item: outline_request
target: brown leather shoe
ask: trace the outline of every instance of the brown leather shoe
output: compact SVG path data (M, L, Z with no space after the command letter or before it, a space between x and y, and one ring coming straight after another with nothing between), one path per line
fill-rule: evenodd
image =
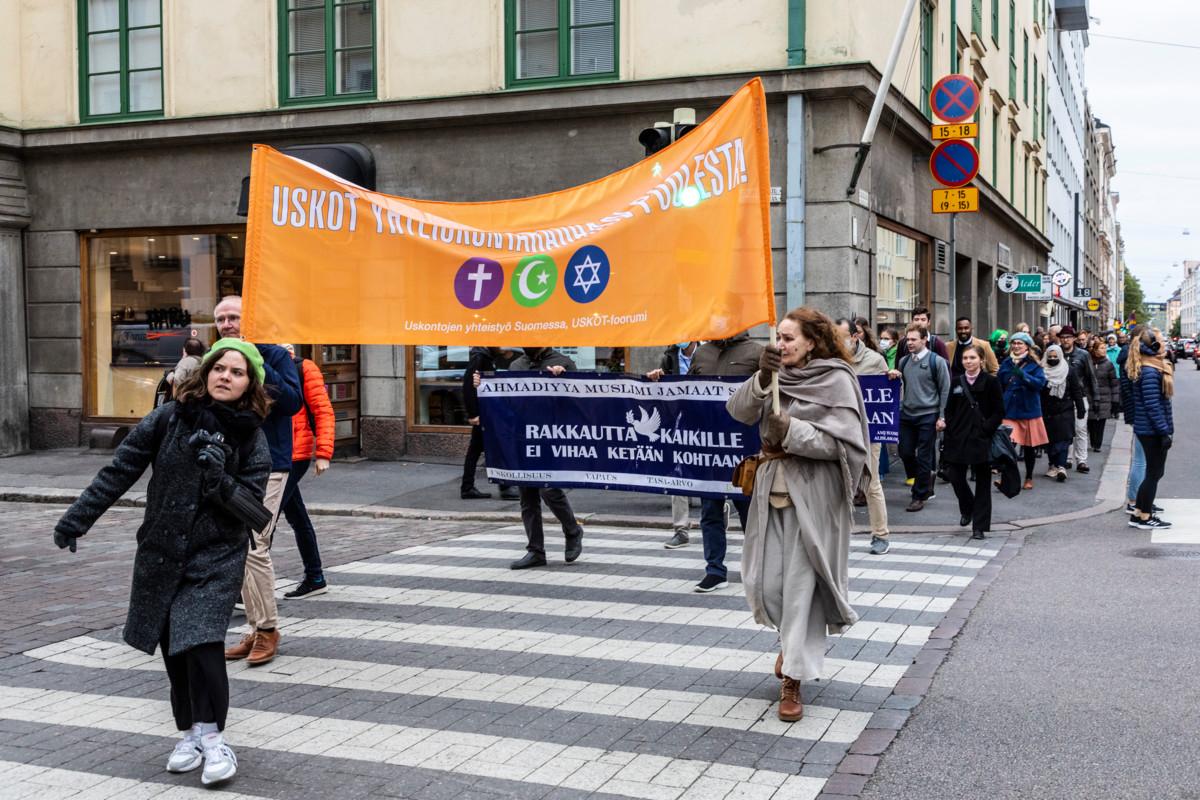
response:
M225 660L240 660L248 657L255 645L258 635L256 631L252 631L249 633L245 634L238 644L225 650Z
M280 636L278 629L269 632L259 631L253 647L247 659L248 666L257 666L268 663L273 660L277 653Z
M781 721L788 722L799 721L803 715L803 707L801 695L801 681L785 676L782 680L778 710L778 716Z
M915 499L904 509L908 512L918 512L924 508L924 501L922 500Z
M782 670L783 660L782 651L777 657L775 664L774 671L775 676L779 679L783 679L783 674Z

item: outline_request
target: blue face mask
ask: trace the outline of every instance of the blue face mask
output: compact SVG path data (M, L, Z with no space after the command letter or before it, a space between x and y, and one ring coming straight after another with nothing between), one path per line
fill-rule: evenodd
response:
M682 350L686 350L691 344L690 340L689 342L682 342L675 345Z

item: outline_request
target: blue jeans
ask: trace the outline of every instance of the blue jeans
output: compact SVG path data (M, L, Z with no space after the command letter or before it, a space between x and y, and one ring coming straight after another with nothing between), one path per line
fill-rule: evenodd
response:
M310 461L293 461L283 493L281 511L294 532L296 543L304 565L305 578L308 582L318 584L324 583L323 572L315 532L301 494L298 484L307 471Z
M1146 459L1145 452L1139 438L1135 434L1132 438L1132 456L1127 478L1126 499L1128 504L1135 504L1138 491L1146 476Z
M888 451L888 445L884 442L881 447L878 474L881 479L888 474L890 465Z
M1049 465L1055 467L1065 467L1067 463L1069 453L1073 440L1052 442L1047 447Z
M724 514L724 500L712 498L701 497L700 522L703 545L703 552L706 563L706 574L716 576L723 579L727 578L727 570L724 562L727 548ZM744 532L747 514L749 507L749 498L731 500L738 514Z

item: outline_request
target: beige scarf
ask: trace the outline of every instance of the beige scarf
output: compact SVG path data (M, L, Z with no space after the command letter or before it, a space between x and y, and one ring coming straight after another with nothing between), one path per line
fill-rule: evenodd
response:
M1162 373L1162 383L1163 395L1168 398L1173 397L1173 366L1170 362L1165 360L1161 355L1150 355L1143 353L1141 355L1140 365L1145 366L1150 366L1158 370Z

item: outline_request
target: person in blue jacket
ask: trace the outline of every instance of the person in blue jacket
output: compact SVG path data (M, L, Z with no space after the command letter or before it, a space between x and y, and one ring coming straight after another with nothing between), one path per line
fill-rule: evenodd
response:
M1158 484L1165 472L1165 463L1174 432L1171 399L1173 392L1173 365L1164 357L1165 345L1160 330L1145 329L1131 345L1126 366L1133 392L1134 418L1134 432L1142 446L1146 461L1146 473L1137 493L1135 510L1129 521L1129 526L1145 530L1169 529L1172 524L1156 516L1154 503Z
M279 640L277 603L274 592L275 578L270 549L279 514L283 492L292 463L292 417L303 407L299 373L289 353L279 345L257 344L257 348L262 357L267 392L274 402L262 426L271 454L271 469L263 502L272 515L271 522L261 530L253 533L247 558L242 594L249 631L237 645L224 651L226 660L246 659L251 667L267 663L276 656ZM241 338L242 300L240 296L225 296L214 309L214 321L221 338Z
M1023 489L1030 490L1034 487L1032 479L1037 448L1047 445L1049 440L1043 418L1041 404L1041 391L1047 382L1044 371L1034 351L1034 341L1028 333L1018 331L1009 337L1009 354L1000 365L997 377L1003 390L1005 415L1002 424L1009 426L1013 431L1011 436L1013 443L1021 446L1025 465L1025 478Z

